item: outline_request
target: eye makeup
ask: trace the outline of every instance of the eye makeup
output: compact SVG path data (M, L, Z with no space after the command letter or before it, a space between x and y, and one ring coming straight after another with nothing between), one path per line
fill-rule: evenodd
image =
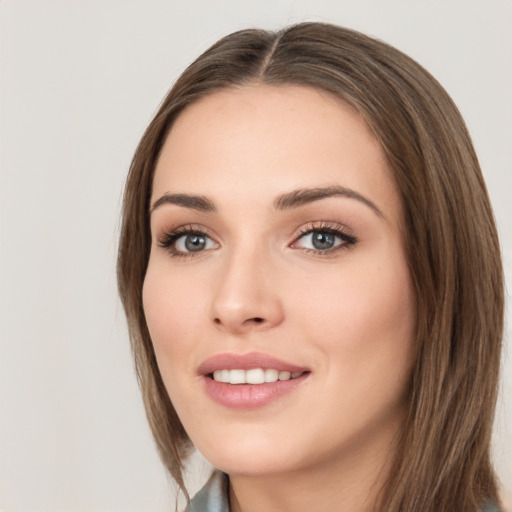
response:
M293 241L287 246L293 249L301 251L306 254L316 256L332 256L355 245L357 240L347 227L337 222L325 221L312 221L303 225L294 236ZM202 225L188 224L165 231L157 240L158 247L164 249L174 258L187 258L199 256L211 250L219 249L220 245L211 234L209 230Z
M300 228L299 233L290 247L300 249L309 254L321 256L335 255L338 251L347 249L353 246L357 243L357 239L346 226L336 222L324 221L309 222Z
M219 244L210 236L209 231L204 227L199 225L189 224L164 232L159 238L157 242L159 247L164 249L169 253L171 257L184 258L196 256L206 251L218 248Z

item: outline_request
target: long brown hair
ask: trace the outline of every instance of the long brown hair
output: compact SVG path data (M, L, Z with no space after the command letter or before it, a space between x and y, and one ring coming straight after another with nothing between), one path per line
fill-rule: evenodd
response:
M389 512L434 511L438 512L475 511L487 500L497 501L496 480L490 460L489 449L498 382L503 324L503 281L499 246L493 215L479 165L464 122L449 96L433 77L410 58L385 43L344 28L318 23L302 23L279 31L243 30L221 39L186 69L164 100L136 150L126 185L118 261L119 290L126 312L137 373L147 414L162 460L185 493L182 470L190 442L169 399L159 373L142 306L142 288L150 251L149 206L155 164L165 139L178 115L189 105L217 90L256 82L276 86L294 84L327 91L359 111L385 150L404 207L406 232L405 242L418 302L417 333L418 355L412 378L406 418L396 460L380 498L380 508Z

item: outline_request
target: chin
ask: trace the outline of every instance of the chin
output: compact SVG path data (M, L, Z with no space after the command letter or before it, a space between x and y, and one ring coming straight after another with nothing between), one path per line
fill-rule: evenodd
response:
M232 476L255 477L260 477L290 472L293 468L293 464L289 465L285 464L280 460L276 460L275 457L266 457L261 454L250 459L246 456L236 454L232 457L227 457L224 455L220 457L211 457L208 459L214 467Z
M196 447L205 458L216 468L230 475L251 476L261 476L285 472L295 469L300 463L296 457L298 449L281 445L277 447L275 439L271 439L253 436L249 436L245 439L218 439L214 442L196 445Z

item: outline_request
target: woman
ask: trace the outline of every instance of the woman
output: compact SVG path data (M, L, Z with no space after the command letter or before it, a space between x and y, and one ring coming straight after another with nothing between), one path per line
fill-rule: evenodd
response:
M251 510L454 511L498 510L497 483L488 454L498 378L503 321L503 286L498 240L486 190L464 122L444 89L414 61L387 45L356 32L326 24L304 23L276 32L245 30L221 39L186 70L168 94L136 150L126 187L118 266L119 286L129 325L137 371L150 424L163 461L186 495L182 473L188 451L193 444L219 470L189 505L189 510Z

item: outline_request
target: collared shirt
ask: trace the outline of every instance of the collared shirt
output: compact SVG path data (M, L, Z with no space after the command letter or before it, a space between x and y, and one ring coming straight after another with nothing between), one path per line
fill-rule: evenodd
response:
M229 512L229 482L228 475L216 469L206 484L194 497L189 503L185 512ZM494 503L488 502L479 512L502 512Z
M205 485L194 497L189 503L185 512L229 512L229 480L227 475L220 471L216 470Z

